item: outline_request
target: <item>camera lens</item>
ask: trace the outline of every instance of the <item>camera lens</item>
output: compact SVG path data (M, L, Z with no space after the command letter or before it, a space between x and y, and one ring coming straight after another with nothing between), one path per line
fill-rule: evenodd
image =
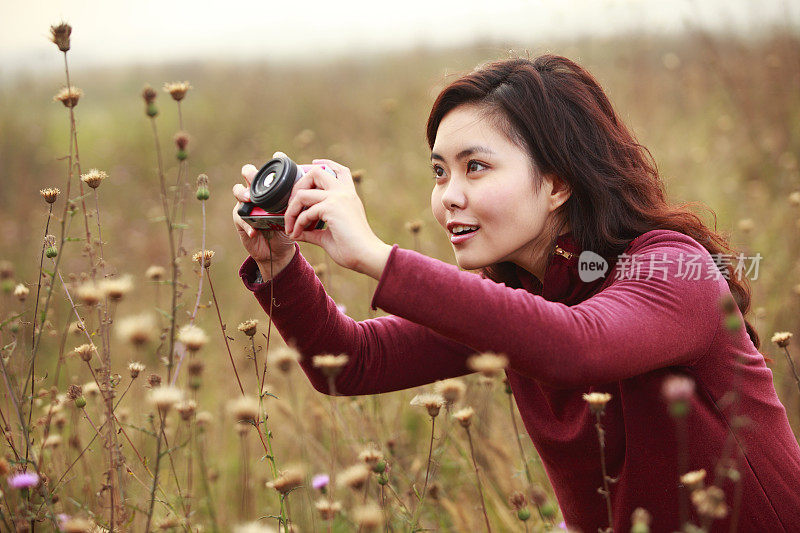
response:
M291 192L299 172L297 165L290 159L286 157L280 157L271 160L262 167L255 176L251 185L251 202L269 213L283 213L286 209Z

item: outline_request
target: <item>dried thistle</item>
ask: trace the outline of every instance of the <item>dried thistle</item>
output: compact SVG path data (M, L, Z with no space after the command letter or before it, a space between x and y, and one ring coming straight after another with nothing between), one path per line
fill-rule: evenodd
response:
M461 409L460 409L453 414L453 417L459 422L462 427L467 428L471 425L471 421L475 413L474 409L470 406L467 406Z
M467 359L467 364L470 369L486 377L492 378L497 376L508 366L508 359L505 355L488 352L474 355Z
M99 303L103 298L103 293L98 285L92 281L87 281L76 288L76 297L84 304L91 307Z
M198 406L194 400L188 399L190 400L184 400L176 405L176 409L181 417L182 420L187 421L191 419L194 415Z
M209 200L210 196L210 192L208 186L209 181L207 174L200 174L197 179L197 183L196 198L201 201Z
M166 414L169 410L183 400L183 392L176 387L169 385L163 385L152 389L149 391L148 398L149 402L155 406L162 414Z
M215 253L213 250L203 250L195 253L192 258L194 262L196 262L204 268L209 268L211 265L211 259L214 257Z
M116 330L117 334L120 339L137 347L140 347L152 341L156 334L157 327L154 318L149 314L142 314L127 317L120 319L117 325Z
M142 91L142 96L146 104L153 104L157 96L157 92L153 88L149 86L145 86Z
M177 338L182 343L183 343L190 352L196 352L206 345L209 339L205 332L200 328L192 324L187 324L180 328Z
M434 393L423 393L415 396L410 403L411 406L424 406L427 410L430 417L434 418L438 415L441 408L444 404L445 400L440 394Z
M588 403L591 411L595 414L603 414L606 405L611 398L611 394L603 392L591 392L582 396L584 400Z
M60 189L56 188L48 188L50 187L44 189L40 189L40 193L43 198L48 204L52 204L56 201L58 196L60 193Z
M304 470L299 467L287 467L286 469L281 471L279 476L273 480L266 483L266 486L274 489L281 494L284 495L293 490L303 485L305 475Z
M258 400L249 396L240 396L228 403L228 410L232 417L238 422L257 423L259 417L260 409Z
M25 301L30 291L25 285L21 284L17 284L14 289L14 295L20 302Z
M83 94L82 90L73 86L62 88L54 97L54 101L60 101L66 108L74 108Z
M376 504L371 502L357 506L352 510L354 522L358 525L360 531L371 531L375 530L381 526L383 522L383 513L380 507Z
M51 41L58 46L59 50L63 52L66 52L70 50L70 38L72 29L70 25L64 22L50 27L51 37Z
M108 278L101 281L99 286L101 291L106 297L115 302L118 302L133 289L132 277L129 275L125 275L117 278Z
M359 463L349 467L341 472L336 477L337 486L348 487L355 491L361 490L368 479L370 475L370 471L365 464Z
M299 360L299 353L295 350L289 347L283 347L274 352L271 358L271 364L277 366L280 371L287 374Z
M337 376L348 362L349 358L346 354L334 355L327 354L329 355L319 355L313 356L312 361L313 366L318 369L329 378Z
M83 392L82 387L79 385L71 384L68 388L66 398L71 401L73 401L82 396Z
M509 504L515 511L519 511L527 505L527 500L523 492L518 491L514 491L509 497Z
M458 402L463 396L466 390L466 385L463 381L456 378L450 378L448 379L442 380L435 382L434 387L435 391L440 394L445 399L446 403L452 405Z
M250 319L243 322L238 325L238 330L242 332L248 337L252 337L257 333L258 319Z
M413 234L418 234L421 230L423 226L423 222L419 220L412 220L414 221L409 221L405 223L405 229Z
M186 150L189 141L189 137L188 133L184 131L179 131L181 132L176 133L174 137L174 141L179 151L183 151Z
M686 486L690 491L694 491L703 488L703 484L706 477L706 473L705 469L699 469L701 470L691 471L686 473L679 477L682 484Z
M150 388L156 388L161 386L162 380L161 376L157 374L151 374L148 378L148 384Z
M315 507L319 512L323 520L328 521L333 520L337 514L341 511L342 507L341 503L337 501L332 501L324 498L315 502Z
M379 450L378 450L373 446L368 446L359 453L359 458L367 465L372 469L383 459L383 453Z
M136 379L145 369L145 365L139 362L131 362L128 366L129 372L131 379Z
M81 175L81 181L88 185L90 188L94 189L98 188L103 181L108 178L108 174L106 172L99 170L95 168L91 168L87 173Z
M791 332L777 332L772 335L771 342L775 343L778 347L783 348L788 347L790 343L790 339L794 336Z
M96 347L92 344L82 344L74 349L73 352L85 362L90 362L93 357L97 352Z
M188 81L178 82L165 83L163 89L170 94L173 99L174 100L179 102L183 99L188 91L192 88Z
M165 268L161 266L156 265L152 265L146 270L145 277L152 281L159 281L165 278L166 272Z
M694 491L691 496L692 502L700 515L708 518L717 519L724 518L728 513L728 507L725 501L725 495L723 490L716 486L712 485L707 488Z

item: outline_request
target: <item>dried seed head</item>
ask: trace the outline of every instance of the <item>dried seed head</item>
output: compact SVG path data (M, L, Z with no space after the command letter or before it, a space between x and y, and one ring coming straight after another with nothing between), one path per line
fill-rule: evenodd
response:
M80 285L76 290L76 296L82 303L88 306L93 306L99 303L103 298L103 293L98 285L91 280Z
M76 321L75 322L71 322L69 327L68 330L70 334L76 335L80 335L84 332L84 328L81 323L80 323Z
M90 188L97 189L100 185L108 176L106 172L93 168L86 173L81 175L81 181L87 184Z
M204 427L210 424L213 420L213 415L206 411L198 412L195 418L195 421L198 426L202 426Z
M441 408L445 404L445 399L439 393L423 393L415 396L410 403L411 406L422 406L426 408L430 417L435 417L438 415Z
M189 361L187 368L187 371L190 376L196 377L201 376L204 369L204 364L202 360L194 358Z
M83 393L82 388L80 385L71 384L68 388L66 397L71 401L73 401L82 396Z
M148 398L149 402L155 406L163 414L167 412L178 403L182 401L183 397L182 391L176 387L169 385L163 385L152 389L149 391Z
M331 501L325 498L323 498L315 502L315 507L319 512L323 520L328 521L333 520L337 514L341 511L342 507L341 503L337 501Z
M61 23L50 27L51 37L51 41L57 45L60 51L65 52L69 51L70 47L70 37L72 29L69 24L63 22Z
M466 428L471 425L471 421L475 413L474 409L470 405L455 412L452 416L459 422L462 427Z
M191 88L191 86L187 80L183 82L179 82L165 83L163 89L170 94L174 101L180 101L184 98L186 94Z
M689 402L693 396L695 388L695 382L691 377L683 375L670 375L665 378L662 384L662 394L666 401L670 403L677 402Z
M161 386L162 379L160 375L156 374L151 374L148 378L148 385L152 388L156 388Z
M466 390L466 385L463 381L456 378L451 378L435 382L434 387L435 391L442 395L442 396L448 404L452 405L458 402L463 396Z
M700 515L706 517L714 519L721 519L728 515L728 508L725 499L724 491L715 485L712 485L706 488L694 491L691 496L692 502Z
M198 406L194 400L189 399L181 402L176 405L176 409L181 416L182 420L187 421L191 419L194 415Z
M91 397L95 397L99 395L100 391L98 386L95 381L91 381L86 383L82 386L83 393L87 396Z
M74 349L74 353L84 361L89 362L97 352L96 347L92 344L84 344L79 346Z
M152 281L159 281L164 279L166 272L164 267L156 265L152 265L146 270L145 277Z
M308 146L315 139L316 135L314 131L310 129L304 129L297 134L294 139L295 145L301 148Z
M259 418L260 409L258 400L256 398L249 396L240 396L228 403L228 410L230 414L237 422L256 423Z
M238 325L238 330L242 332L249 337L253 337L257 332L258 320L256 319L250 319L243 322Z
M287 374L299 360L299 353L294 349L288 346L279 348L271 353L271 364L277 366L280 371Z
M199 174L196 181L196 185L199 187L207 187L209 184L209 179L207 175L205 174Z
M775 343L779 347L784 348L788 346L793 335L791 332L777 332L772 335L771 342Z
M288 467L280 472L280 475L273 480L266 483L266 486L274 489L281 494L285 494L303 485L305 474L303 469L297 466L292 467Z
M192 258L194 262L198 263L204 268L209 268L211 264L211 259L214 257L215 253L213 250L203 250L195 253Z
M371 502L358 506L353 509L353 518L361 531L373 531L380 527L383 523L383 513L380 507L376 503Z
M638 507L632 512L631 519L632 525L637 526L635 525L649 526L652 520L652 516L645 508Z
M738 221L738 226L739 230L745 233L749 233L751 231L755 228L755 222L751 218L746 218Z
M701 470L691 471L684 474L680 477L681 484L683 484L691 491L702 489L706 475L705 469L699 469Z
M145 365L139 362L131 362L128 366L129 371L131 379L136 379L139 375L139 374L145 370Z
M366 464L372 469L379 461L383 459L383 453L375 448L374 446L369 446L361 450L359 454L359 458Z
M14 274L14 269L12 263L6 260L2 260L4 261L0 261L0 280L6 280L12 278Z
M73 86L62 88L54 97L54 101L60 101L66 108L74 108L83 94L82 90Z
M488 352L478 354L468 358L467 363L468 367L473 371L481 373L481 375L492 378L498 376L508 366L508 358L504 355Z
M795 191L790 194L788 198L791 205L796 206L800 206L800 191Z
M137 347L141 347L154 339L157 329L155 321L152 315L148 314L140 314L127 317L120 319L116 327L117 334L120 339Z
M178 333L178 340L185 345L190 352L196 352L206 345L209 339L205 332L200 328L192 324L182 326Z
M596 414L604 412L606 404L611 400L611 394L603 392L591 392L582 396L584 400L588 403L591 411Z
M49 434L42 444L42 448L50 448L54 449L59 447L62 443L62 437L57 434Z
M527 500L523 492L518 491L514 491L509 497L509 503L514 510L517 511L523 508L527 505Z
M187 148L189 140L189 134L183 131L179 131L181 132L176 133L174 137L174 141L178 150L184 150Z
M413 234L418 234L421 230L423 226L423 222L420 220L412 220L414 221L409 221L405 223L405 229Z
M14 296L20 301L25 301L30 291L25 285L21 284L17 284L14 289Z
M313 366L319 370L328 377L333 377L337 376L348 362L349 358L346 354L334 355L319 355L313 356L312 361Z
M105 279L100 282L100 289L105 296L113 301L118 302L133 289L132 277L129 275L125 275L117 278L109 278Z
M48 204L52 204L56 201L58 196L60 193L60 189L56 188L46 188L40 190L40 193L43 198Z
M157 96L157 92L153 88L149 86L145 86L142 91L142 96L146 104L153 104Z
M336 477L337 486L348 487L356 491L361 490L368 479L370 475L370 471L365 464L360 463L351 466L339 473Z
M351 175L355 184L359 184L362 182L364 175L365 171L362 169L358 169L353 171L352 171Z

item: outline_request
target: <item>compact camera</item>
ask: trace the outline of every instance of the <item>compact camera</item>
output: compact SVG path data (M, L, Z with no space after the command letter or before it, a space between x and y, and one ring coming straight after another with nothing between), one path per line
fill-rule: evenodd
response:
M252 181L250 187L250 202L244 202L238 211L239 216L252 227L259 229L285 231L285 220L284 216L294 184L310 169L311 165L298 165L288 157L280 156L274 158L261 167ZM317 229L323 229L326 225L321 219L313 228L309 226L306 230ZM321 167L335 176L335 172L323 165Z

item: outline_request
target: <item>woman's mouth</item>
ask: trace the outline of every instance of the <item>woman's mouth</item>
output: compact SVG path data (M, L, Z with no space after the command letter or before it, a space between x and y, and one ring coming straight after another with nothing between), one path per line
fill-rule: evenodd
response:
M453 227L451 231L451 235L450 239L452 244L461 244L472 238L477 232L480 228L477 226L468 226L457 226Z

